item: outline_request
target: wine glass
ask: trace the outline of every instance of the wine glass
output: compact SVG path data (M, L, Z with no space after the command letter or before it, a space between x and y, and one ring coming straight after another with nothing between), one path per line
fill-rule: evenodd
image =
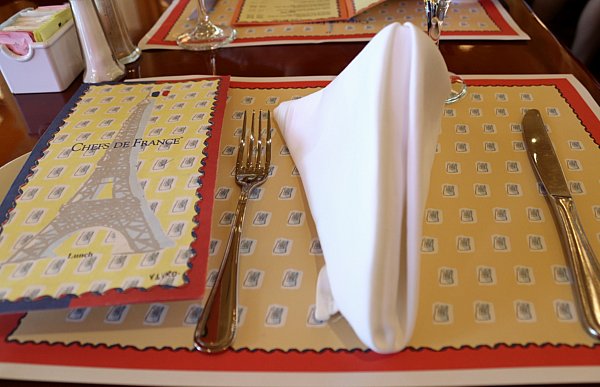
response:
M424 0L426 18L427 20L427 33L438 47L443 24L449 7L453 0ZM466 94L467 87L463 80L460 76L451 73L450 76L452 87L450 96L444 101L448 104L458 101Z
M229 26L216 26L209 18L206 5L204 0L197 0L197 23L192 29L178 36L176 41L179 46L185 49L197 51L212 50L223 46L234 40L236 36L236 30Z

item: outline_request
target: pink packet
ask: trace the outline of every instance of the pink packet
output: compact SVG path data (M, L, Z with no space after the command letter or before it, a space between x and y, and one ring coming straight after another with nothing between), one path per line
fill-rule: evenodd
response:
M4 45L14 53L18 55L25 55L29 50L29 45L34 42L33 36L31 32L21 31L0 31L0 44Z

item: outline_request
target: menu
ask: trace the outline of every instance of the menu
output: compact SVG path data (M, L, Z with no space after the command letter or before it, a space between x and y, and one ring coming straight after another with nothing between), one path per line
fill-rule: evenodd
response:
M158 300L199 298L202 294L209 236L212 195L208 194L214 185L217 155L211 149L217 148L228 82L225 77L183 82L84 85L39 142L0 208L2 223L0 238L0 312L139 302L145 300Z
M266 0L240 0L237 6L237 10L234 17L233 23L237 25L260 24L299 23L323 21L346 20L354 16L371 7L383 2L385 0Z

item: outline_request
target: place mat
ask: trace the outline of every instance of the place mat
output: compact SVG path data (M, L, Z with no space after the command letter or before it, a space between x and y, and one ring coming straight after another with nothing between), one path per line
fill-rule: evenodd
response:
M208 385L216 383L276 385L278 381L293 385L338 383L346 385L415 384L448 385L448 375L455 384L476 383L580 382L600 380L600 345L585 334L579 322L570 284L571 280L551 214L529 164L522 139L521 117L526 109L537 108L542 112L573 192L584 225L594 249L600 251L599 171L593 167L599 155L600 109L573 76L467 77L469 92L465 99L445 109L424 222L418 315L415 331L408 348L394 355L379 355L363 348L342 318L326 323L314 319L314 283L323 259L298 174L278 131L274 132L272 176L251 198L241 249L240 330L233 349L215 357L194 351L191 339L202 302L177 302L130 305L117 308L84 308L0 317L3 341L0 345L0 362L11 363L4 374L25 379L38 364L73 365L78 369L66 367L66 380L110 383L111 377L145 383ZM279 102L314 92L327 83L324 79L280 80L233 79L223 125L213 213L208 282L210 287L228 234L237 193L232 174L243 109L273 109Z
M0 313L44 309L121 304L126 303L199 298L204 286L212 195L202 198L204 190L212 192L216 171L219 133L229 78L215 78L195 81L177 82L83 85L39 141L1 205L2 228L0 235Z
M426 29L423 5L422 0L388 0L365 11L346 22L328 22L296 24L237 26L237 39L228 46L242 46L330 42L335 41L367 41L385 26L393 22L411 22ZM526 40L530 38L523 32L497 0L470 0L453 2L448 12L441 39L480 40ZM179 49L176 43L176 37L193 26L194 20L190 17L195 10L195 1L185 0L175 0L139 43L140 49ZM238 0L219 0L210 15L212 21L218 24L231 24Z

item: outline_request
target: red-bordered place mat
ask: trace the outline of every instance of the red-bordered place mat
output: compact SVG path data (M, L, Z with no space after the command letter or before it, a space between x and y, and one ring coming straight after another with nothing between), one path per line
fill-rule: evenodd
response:
M300 271L303 287L285 286L285 276L275 275L275 282L268 284L269 270L260 288L247 281L246 274L264 271L250 251L243 256L242 307L247 307L236 348L216 356L195 352L191 343L194 321L184 321L190 309L167 303L147 305L138 310L132 308L127 318L138 324L145 342L137 343L132 338L137 332L118 324L104 330L102 342L93 342L93 336L101 334L94 324L93 314L105 316L106 312L92 309L87 320L61 322L71 330L69 341L51 328L54 317L37 312L30 315L9 315L1 317L0 369L4 377L26 379L32 376L48 380L176 385L252 385L329 385L432 385L510 383L591 382L600 380L600 346L585 334L580 326L556 230L541 195L536 193L536 183L523 149L518 117L523 109L540 108L566 170L582 219L594 249L599 250L600 206L595 200L598 179L592 162L598 151L600 109L572 76L466 77L471 90L465 99L445 108L440 147L430 196L440 195L441 206L430 199L424 229L419 316L410 347L396 354L383 356L351 344L351 334L341 330L342 344L299 347L277 345L269 350L261 336L276 335L289 324L277 325L269 309L260 311L256 321L251 299L286 309L288 323L300 323L311 336L331 327L315 324L307 313L309 305L293 292L315 290L310 270ZM243 109L271 107L281 101L281 95L300 96L327 85L325 79L238 80L233 80L225 122L233 123ZM277 266L282 263L281 275L296 267L289 260L298 248L312 266L318 266L322 258L306 243L293 243L291 255L285 255L281 238L265 243L270 256L260 255ZM256 197L251 215L262 213L261 202L293 191L276 188L285 176L294 174L293 166L278 160L274 174L266 184L263 199ZM216 200L212 242L221 240L228 226L219 224L226 211ZM249 216L246 241L258 241L257 250L261 248L260 230L262 217ZM226 125L221 152L224 161L230 153L229 144L235 142L236 125ZM267 297L286 291L292 302L280 300L278 305ZM495 225L486 235L478 236L482 222ZM217 182L215 197L223 195L228 185ZM276 147L279 158L286 159L285 147ZM177 323L167 323L168 315L178 313ZM497 201L488 204L494 211L482 210L491 196ZM447 151L455 161L440 163ZM275 225L280 211L272 210L271 221ZM163 325L155 323L154 316L165 316ZM293 318L296 307L304 310L299 318ZM452 211L455 202L461 208L474 211ZM518 229L524 227L530 231L521 238ZM456 256L454 263L446 263L447 256ZM305 229L311 234L310 221L306 220ZM465 173L462 179L456 179L456 171ZM506 323L519 329L501 329ZM256 338L248 337L247 332L256 332ZM461 197L447 197L451 191ZM465 286L470 292L458 291ZM45 324L34 323L41 318Z

